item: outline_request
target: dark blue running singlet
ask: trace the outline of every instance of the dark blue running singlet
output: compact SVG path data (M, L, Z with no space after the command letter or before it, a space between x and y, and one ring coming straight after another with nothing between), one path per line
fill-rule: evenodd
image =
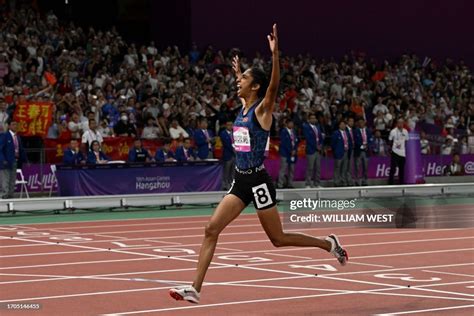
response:
M244 106L234 122L233 133L234 143L236 154L236 166L240 169L248 169L261 166L265 158L265 151L269 135L269 131L265 131L260 125L255 114L255 110L262 100L260 99L252 105L246 114L244 115L245 106Z

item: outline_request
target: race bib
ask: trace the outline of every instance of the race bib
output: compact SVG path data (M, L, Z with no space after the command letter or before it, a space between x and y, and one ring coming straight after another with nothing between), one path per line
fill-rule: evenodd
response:
M250 152L251 150L250 135L249 131L247 127L238 127L234 126L233 129L233 133L234 145L235 151L244 152Z

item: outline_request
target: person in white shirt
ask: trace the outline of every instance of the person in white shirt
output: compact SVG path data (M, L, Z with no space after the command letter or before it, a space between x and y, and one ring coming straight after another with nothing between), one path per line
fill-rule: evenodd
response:
M72 118L70 122L68 124L68 128L70 132L71 130L71 137L75 139L79 139L81 136L81 134L84 129L83 123L81 122L78 114L77 113L73 113L75 114L72 114Z
M469 150L469 153L474 154L474 122L469 125L469 126L467 142Z
M144 128L142 132L142 138L145 139L157 139L160 135L160 130L155 124L155 120L152 118L148 118L147 122L147 126L145 127Z
M392 129L389 135L389 139L392 143L391 166L389 176L389 184L392 185L394 184L394 180L395 170L397 166L399 170L398 175L400 184L404 184L404 172L406 152L406 142L408 139L408 131L404 127L404 121L401 117L400 119L398 119L396 128Z
M83 133L82 138L82 143L87 145L89 149L93 141L98 141L100 146L102 145L103 139L102 135L101 134L97 129L97 124L95 120L96 119L90 119L89 122L89 129Z
M374 125L375 129L380 131L382 132L386 130L388 122L387 119L382 112L383 111L379 111L378 113L377 111L377 117L374 118Z
M460 154L469 154L469 149L467 139L467 137L463 137L461 140L460 149Z
M299 91L304 95L305 95L309 102L312 102L314 98L314 92L310 86L309 88L309 84L307 80L304 80L303 83L303 88Z
M373 108L372 112L375 116L380 110L384 115L388 113L389 111L386 105L384 104L382 104L382 98L380 97L378 98L378 102Z
M157 55L158 52L156 46L155 48L155 44L154 41L151 41L149 47L148 45L147 50L148 54L153 55L153 56Z
M113 135L113 129L110 128L107 119L103 119L105 120L102 120L99 127L98 126L98 130L104 139L105 138L112 137Z
M431 149L429 143L429 142L426 138L426 134L423 130L420 135L421 153L424 155L428 155L431 153Z
M450 155L452 154L453 146L453 138L448 136L446 139L445 144L442 145L441 152L442 155Z
M173 120L169 129L169 132L172 139L185 138L189 138L189 134L179 125L177 120Z

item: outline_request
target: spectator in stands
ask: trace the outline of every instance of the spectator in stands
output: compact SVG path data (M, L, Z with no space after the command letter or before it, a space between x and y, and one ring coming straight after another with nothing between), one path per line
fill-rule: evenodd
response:
M79 146L79 152L82 157L82 161L81 159L80 164L87 164L87 160L89 152L89 149L86 144L80 143Z
M349 148L348 161L347 168L345 172L346 183L349 187L354 185L354 180L353 173L355 161L354 156L355 143L354 122L354 118L349 116L346 120L346 127L349 137Z
M353 114L357 117L361 117L365 119L366 116L365 113L364 103L362 102L361 101L359 97L355 97L354 99L353 97L352 103L350 109Z
M185 138L182 145L177 148L175 153L176 159L176 160L180 162L193 161L195 160L195 156L192 148L191 147L191 142L189 138Z
M451 155L453 150L453 139L449 134L447 138L446 136L445 142L441 147L441 154L444 155Z
M378 156L382 157L387 156L388 152L388 149L386 141L381 137L381 132L377 129L374 134L374 140L372 144L372 152L374 156Z
M212 131L208 130L208 123L206 118L202 118L199 122L199 128L195 130L194 135L194 142L197 149L197 158L201 159L201 160L213 158L213 149L212 145L214 141Z
M378 116L379 111L380 112L384 115L388 113L389 113L389 111L388 107L384 104L382 103L383 101L382 97L378 97L377 100L377 104L373 107L372 112L373 114Z
M294 124L293 119L289 118L285 120L284 127L280 131L280 145L279 149L280 159L280 167L278 179L278 187L281 188L285 187L288 188L294 188L293 184L294 174L294 170L297 158L297 153L298 139L296 135L296 131L294 129Z
M321 156L322 152L324 138L324 134L318 121L315 113L310 113L308 122L303 124L303 132L306 142L306 155L307 163L305 180L305 184L307 188L320 187Z
M408 131L404 127L404 121L401 117L397 122L397 126L390 131L389 140L392 144L391 149L392 149L391 158L391 165L389 175L389 184L392 185L394 184L394 175L398 166L398 170L399 184L404 184L404 172L406 152L406 142L408 139Z
M224 164L223 177L223 190L229 190L232 182L234 178L235 160L235 151L233 145L233 121L227 121L224 129L222 129L219 135L220 139L222 143L222 159Z
M123 111L120 115L120 120L114 127L114 131L117 136L134 137L135 137L137 132L136 131L135 126L130 122L129 121L129 116L127 112Z
M444 175L447 176L460 176L464 175L464 168L462 164L460 162L460 156L458 153L454 153L452 158L452 162L444 168Z
M89 129L84 132L82 136L82 143L88 144L88 148L90 146L93 141L98 141L100 146L101 144L102 146L103 138L101 134L97 129L97 124L95 120L96 119L89 119L89 124L88 122Z
M173 152L170 148L171 147L171 143L170 139L165 139L163 145L160 149L156 151L155 157L155 161L158 162L172 161L176 161L175 156Z
M221 122L235 118L236 112L226 111L227 118L223 119L213 111L223 105L229 109L239 108L232 77L227 75L233 54L216 51L210 46L201 52L196 46L187 54L171 47L160 50L151 43L138 50L134 44L126 42L114 28L101 33L92 27L85 30L75 24L60 20L52 14L44 16L37 14L30 6L3 14L15 23L6 23L2 31L3 40L0 55L0 96L3 95L7 107L2 114L0 101L0 116L11 118L17 101L27 99L56 102L55 125L47 135L61 139L80 138L88 125L81 113L97 112L96 122L101 122L99 130L104 138L112 134L104 132L102 120L108 120L104 127L114 128L119 124L121 112L125 111L135 129L141 127L141 120L149 115L157 118L163 137L170 137L170 122L176 119L176 126L182 126L181 137L179 131L172 138L193 137L195 118L206 115L212 131L218 117ZM301 130L305 111L322 111L326 122L334 122L333 130L324 128L327 135L338 130L338 123L344 112L350 111L356 115L382 113L382 119L376 117L375 128L381 131L384 140L391 125L386 119L387 111L393 120L402 117L407 119L410 129L418 122L435 123L442 128L450 124L465 131L472 122L472 71L462 62L433 63L421 60L415 55L404 55L393 61L384 61L383 70L375 71L377 67L369 56L360 56L352 53L338 62L333 59L315 61L311 56L283 56L282 60L285 72L282 76L282 108L274 113L277 120L286 108L292 116L297 130ZM248 68L253 63L264 70L271 61L258 55L255 60L243 61ZM468 146L474 154L474 133L468 129ZM78 114L82 128L70 117L73 112ZM72 123L73 131L62 130L64 122ZM451 136L461 139L463 135L454 130ZM278 130L274 127L271 135L278 135ZM374 117L366 118L373 124ZM214 72L218 63L219 72Z
M86 162L86 158L83 155L79 150L79 144L78 140L74 139L71 139L70 144L68 149L64 151L63 162L64 164L69 165L77 165L82 164Z
M421 152L423 155L427 155L431 154L431 150L429 142L426 138L426 134L423 130L422 132L421 130L420 137Z
M308 101L308 102L312 103L314 99L314 90L309 86L309 82L306 78L303 82L303 86L300 91L301 94L305 96Z
M384 115L382 111L378 111L377 114L377 115L374 120L374 125L376 130L380 131L382 133L386 131L389 123L386 116Z
M189 134L179 125L177 120L175 119L171 121L171 126L169 129L169 133L171 138L174 139L179 139L188 138L189 136Z
M167 118L166 119L163 115L159 115L157 119L157 125L160 130L162 137L166 138L170 138L170 131L168 127L168 123Z
M0 94L0 134L7 130L7 123L9 116L7 112L6 111L7 107L4 99L3 94Z
M15 121L11 121L6 128L8 128L7 132L0 134L0 172L1 178L0 182L1 188L0 192L1 198L6 199L13 198L14 191L17 172L17 169L21 169L23 164L27 161L26 154L20 137L17 133L18 123Z
M91 144L90 149L88 153L87 160L87 164L104 164L108 163L109 160L110 162L110 158L108 157L102 152L101 147L98 141L93 141Z
M334 163L334 184L338 187L347 185L345 172L347 171L348 167L349 156L350 150L350 136L348 133L345 122L344 120L341 120L338 125L339 129L332 134L331 143L333 153Z
M368 172L369 150L372 146L373 139L371 131L366 126L366 121L361 117L358 121L358 127L355 131L355 146L354 150L355 166L355 173L356 185L362 186L366 186L368 183Z
M469 154L468 138L465 136L461 138L460 147L460 154Z
M76 139L80 139L82 134L84 130L84 126L82 122L80 120L78 113L73 113L71 119L68 124L68 128L71 133L71 137Z
M130 149L128 155L128 162L135 163L151 162L153 159L147 150L143 148L143 144L141 140L142 139L135 139L134 142L134 148Z
M148 118L146 127L143 129L142 134L142 138L151 140L152 139L158 139L160 135L160 130L155 124L155 120L152 118Z
M473 121L470 125L468 133L468 137L467 144L468 142L469 152L470 154L474 154L474 123Z
M112 130L109 126L109 123L107 119L103 119L100 124L100 125L97 130L101 134L103 138L108 138L113 136L113 128Z

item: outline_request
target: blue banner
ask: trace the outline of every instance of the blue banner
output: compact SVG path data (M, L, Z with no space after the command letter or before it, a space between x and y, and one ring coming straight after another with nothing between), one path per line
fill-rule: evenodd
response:
M112 164L74 167L68 166L58 166L57 175L59 191L59 196L80 196L103 195L132 194L141 194L182 192L221 191L222 175L222 165L216 162L188 162L186 163L165 163L139 164L135 165L129 164Z

